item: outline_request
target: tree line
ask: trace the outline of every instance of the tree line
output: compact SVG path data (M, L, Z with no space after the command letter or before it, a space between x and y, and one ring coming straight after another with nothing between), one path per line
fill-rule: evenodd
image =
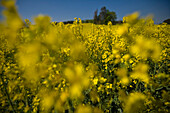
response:
M94 15L93 19L90 19L82 20L82 23L90 23L99 24L103 24L107 25L108 22L111 21L113 25L118 24L124 23L121 21L123 20L116 21L117 17L116 12L112 11L110 11L107 9L106 8L104 5L100 10L99 15L98 12L98 8L94 13ZM73 24L74 21L65 21L62 23L67 24ZM165 23L170 24L170 19L167 19L162 22Z
M122 21L116 21L117 17L116 13L113 11L109 11L105 6L103 7L102 7L99 13L99 16L98 13L98 8L94 13L94 18L92 19L82 20L82 23L87 23L102 24L107 24L110 20L112 23L113 24L122 23ZM75 21L65 21L62 23L67 24L71 24Z

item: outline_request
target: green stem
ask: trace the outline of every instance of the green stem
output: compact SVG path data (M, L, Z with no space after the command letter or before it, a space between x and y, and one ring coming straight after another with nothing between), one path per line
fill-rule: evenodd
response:
M135 91L137 91L139 86L139 80L136 85Z
M1 78L4 88L5 92L7 96L7 98L9 102L9 104L10 104L12 108L14 113L16 113L15 109L14 108L13 104L11 100L8 92L6 86L7 88L7 86L4 80L3 75L3 71L1 75L0 74Z
M154 76L156 73L156 64L155 62L154 71Z

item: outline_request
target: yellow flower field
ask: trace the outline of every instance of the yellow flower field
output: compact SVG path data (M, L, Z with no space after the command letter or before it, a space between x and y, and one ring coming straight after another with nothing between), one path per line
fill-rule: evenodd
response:
M29 113L35 112L48 113L105 113L143 113L148 112L152 113L161 112L168 113L170 105L170 80L169 76L170 72L169 68L170 64L170 45L170 26L166 24L156 25L154 24L152 19L149 18L139 19L139 14L136 12L123 18L123 24L118 25L114 25L110 22L106 25L99 25L82 23L81 19L75 18L74 24L68 24L51 22L50 16L40 15L34 18L34 25L27 18L24 23L19 15L13 0L6 1L2 0L2 5L6 8L3 12L4 20L0 22L0 112Z

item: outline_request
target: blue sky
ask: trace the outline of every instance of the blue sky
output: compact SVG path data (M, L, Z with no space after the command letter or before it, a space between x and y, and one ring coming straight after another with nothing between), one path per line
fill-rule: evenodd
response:
M83 19L81 20L89 19L93 19L94 13L94 12L97 8L99 13L101 7L106 6L106 8L117 13L117 20L122 20L122 19L125 15L130 14L136 11L140 12L141 17L144 17L150 14L154 15L154 20L156 24L160 23L164 20L170 18L170 0L17 0L16 4L18 8L18 10L22 18L31 20L36 16L40 14L48 15L52 17L52 21L59 21L57 22L64 21L73 20L75 16L76 17ZM2 7L0 7L0 11L2 11ZM2 14L1 17L2 19Z

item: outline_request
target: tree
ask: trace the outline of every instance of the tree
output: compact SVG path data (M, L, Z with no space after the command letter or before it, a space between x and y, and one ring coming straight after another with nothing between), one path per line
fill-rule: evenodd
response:
M101 11L99 15L97 15L97 10L95 11L94 16L94 24L106 24L110 21L114 24L115 24L115 20L117 19L116 13L112 11L111 13L109 10L107 10L105 6L101 8Z
M169 24L170 24L170 19L167 19L162 22Z
M113 23L111 24L115 24L117 22L115 21L117 18L116 13L114 12L110 12L108 11L106 15L106 17L104 21L104 24L106 24L110 21Z
M96 10L94 14L94 24L97 24L98 20L98 15L97 17L98 10Z
M107 11L105 6L101 8L101 11L99 17L99 24L104 24L104 22L107 16Z

